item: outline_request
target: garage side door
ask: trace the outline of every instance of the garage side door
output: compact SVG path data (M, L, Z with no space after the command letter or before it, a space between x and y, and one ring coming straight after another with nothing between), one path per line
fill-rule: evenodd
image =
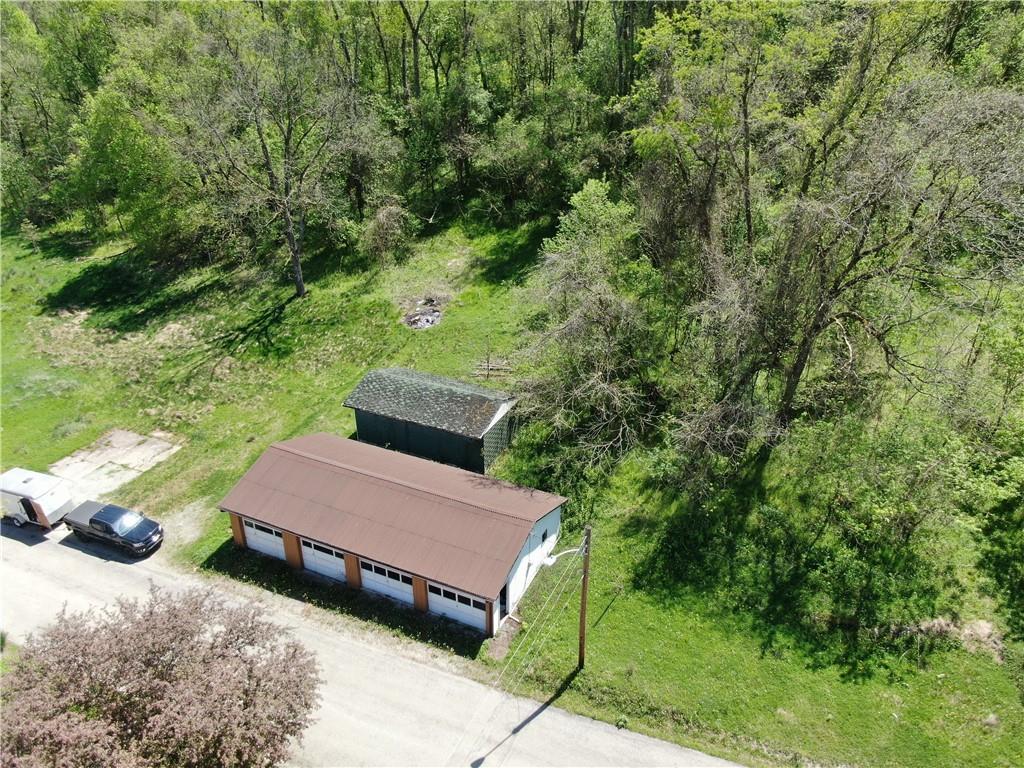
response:
M346 576L343 552L307 539L301 539L304 569L341 581L346 581Z
M281 531L254 521L243 519L247 547L267 555L281 559L285 559L285 554Z
M473 596L453 590L444 585L428 582L428 609L430 613L441 615L483 631L486 631L486 606L485 602Z
M404 603L413 604L412 576L372 561L361 560L360 563L363 588L386 595Z

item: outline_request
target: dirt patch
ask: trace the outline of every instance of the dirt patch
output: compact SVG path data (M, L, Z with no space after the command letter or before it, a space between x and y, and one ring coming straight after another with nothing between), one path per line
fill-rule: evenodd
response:
M900 634L923 638L942 639L959 642L965 650L971 653L989 653L998 664L1004 661L1004 646L1001 634L993 624L986 620L978 619L962 624L944 617L938 617L920 623L909 629L900 630Z
M185 346L189 345L196 341L196 336L192 328L187 324L180 322L170 322L163 326L153 337L153 342L161 346L174 347Z
M208 499L203 499L191 503L160 520L165 530L165 542L170 544L173 549L184 546L196 540L204 529L207 522L217 513L215 505Z
M507 656L510 648L511 642L521 629L521 624L516 617L510 616L494 635L488 646L488 652L491 657L496 660L502 660Z
M1004 647L1001 635L991 622L979 619L966 623L959 631L960 638L966 650L973 653L990 653L997 663L1002 663L1004 655Z
M109 329L95 327L89 324L90 313L86 310L62 309L53 316L41 316L33 326L35 338L34 345L39 352L57 366L72 366L90 369L101 367L111 370L113 374L132 384L152 383L152 372L159 370L169 361L180 361L185 354L197 348L201 341L191 323L171 322L162 326L154 333L143 331L119 334Z
M85 324L90 315L88 310L79 310L63 309L57 312L56 318L46 318L41 320L40 337L36 344L39 351L58 364L90 366L104 354L100 349L111 343L114 337L111 332L92 328Z

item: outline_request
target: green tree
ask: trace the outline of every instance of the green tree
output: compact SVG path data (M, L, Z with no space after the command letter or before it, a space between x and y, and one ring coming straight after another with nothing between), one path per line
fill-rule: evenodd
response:
M95 228L100 229L108 209L112 213L121 228L141 246L155 253L171 246L188 228L184 209L187 201L179 194L181 186L177 177L178 161L165 143L147 131L133 112L124 93L102 87L95 95L86 97L82 121L75 135L78 151L70 163L70 185L83 208L87 211Z
M261 17L246 7L214 7L200 14L203 55L197 56L192 68L193 85L174 107L183 122L184 140L192 142L196 166L217 178L217 188L229 205L245 213L269 213L262 225L279 230L287 248L296 296L307 293L302 268L307 226L313 216L330 221L337 199L335 164L340 156L351 154L342 143L354 122L350 95L338 64L337 38L330 36L331 21L323 7L273 6Z
M548 319L532 351L533 370L527 387L529 394L528 410L554 426L556 432L575 443L584 464L594 465L615 457L632 446L654 425L657 413L653 395L659 345L650 314L650 299L658 283L656 274L636 252L635 210L628 203L611 201L609 184L590 180L571 198L569 211L561 217L557 234L543 244L544 262L538 285Z

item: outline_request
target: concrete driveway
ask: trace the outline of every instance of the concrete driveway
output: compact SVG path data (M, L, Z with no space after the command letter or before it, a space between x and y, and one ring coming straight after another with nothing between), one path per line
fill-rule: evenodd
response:
M56 462L49 467L50 473L69 482L72 488L72 495L76 504L91 499L100 499L173 455L182 446L170 440L173 436L159 432L146 436L120 429L112 429L93 443Z
M160 557L133 562L98 544L82 544L62 528L45 535L29 526L21 529L3 525L0 585L0 625L16 643L54 619L64 605L73 611L106 604L118 596L143 597L152 584L171 590L214 582L240 599L258 602L278 623L292 628L296 636L318 656L324 681L317 719L294 750L294 766L387 765L640 765L725 766L731 763L528 700L509 696L458 674L461 661L419 644L401 641L358 622L222 578L209 579L178 570Z

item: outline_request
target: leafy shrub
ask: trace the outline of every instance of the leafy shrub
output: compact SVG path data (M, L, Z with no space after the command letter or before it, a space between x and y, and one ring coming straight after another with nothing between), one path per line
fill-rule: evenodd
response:
M408 255L411 241L417 229L415 217L394 198L390 198L381 204L373 215L366 221L360 240L361 249L365 255L381 265L394 261L399 261Z
M174 596L154 588L146 601L119 600L112 610L60 615L56 623L28 642L4 679L4 726L0 745L4 765L175 766L273 766L287 758L289 742L307 727L316 699L318 678L314 656L277 626L262 618L256 605L232 605L208 590L190 590Z

